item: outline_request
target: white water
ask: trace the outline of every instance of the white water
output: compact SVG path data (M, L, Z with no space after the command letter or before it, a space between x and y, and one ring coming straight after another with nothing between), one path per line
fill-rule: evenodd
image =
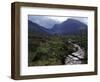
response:
M84 54L85 54L83 49L78 45L71 42L70 42L74 47L78 49L75 53L74 51L73 53L68 55L65 60L65 64L67 65L70 64L68 65L77 64L82 64L82 60L79 59L84 59Z

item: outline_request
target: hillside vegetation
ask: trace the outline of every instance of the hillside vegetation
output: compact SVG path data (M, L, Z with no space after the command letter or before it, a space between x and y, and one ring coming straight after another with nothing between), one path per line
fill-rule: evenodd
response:
M30 37L29 35L28 39L29 43L28 41L28 50L29 48L28 52L29 50L28 54L29 52L28 65L31 66L37 66L52 65L63 65L65 64L65 60L68 55L76 51L78 49L74 49L74 46L67 42L70 40L74 43L78 43L76 44L80 45L81 48L84 49L85 52L83 64L87 63L87 39L86 35L81 36L75 35L63 36L55 35L53 36L48 36L42 37L32 36Z

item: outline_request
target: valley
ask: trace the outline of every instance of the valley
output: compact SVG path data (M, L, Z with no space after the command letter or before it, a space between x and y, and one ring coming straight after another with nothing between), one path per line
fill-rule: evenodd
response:
M88 63L87 44L88 41L87 36L88 36L87 33L88 32L87 25L77 20L73 19L68 19L64 21L58 24L59 23L55 24L53 22L52 29L49 25L45 25L50 27L51 28L45 27L42 25L37 23L30 20L28 20L28 66L41 66L58 65L69 65L82 64L86 64ZM49 24L50 23L46 22L47 23ZM51 21L50 19L49 21Z

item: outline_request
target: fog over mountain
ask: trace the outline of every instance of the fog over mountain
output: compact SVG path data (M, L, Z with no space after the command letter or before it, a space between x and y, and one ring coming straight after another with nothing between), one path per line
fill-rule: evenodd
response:
M86 34L88 29L86 28L88 27L87 24L88 23L87 20L88 22L87 18L81 17L54 17L50 16L52 17L48 16L36 16L30 15L32 16L28 16L28 26L29 32L33 33L37 34L36 33L41 35L42 34L46 35L44 34L51 35L55 34L62 35L67 35L71 34L69 35L78 34Z
M40 25L41 26L45 27L45 28L49 29L54 28L52 27L56 24L59 24L69 19L74 19L79 21L85 24L89 24L88 23L87 17L70 17L58 16L60 17L56 16L41 16L30 15L28 16L28 20L29 20Z
M87 25L75 19L73 19L69 18L69 19L59 24L57 24L52 28L52 32L55 34L65 35L70 34L77 34L86 33L87 31Z
M51 29L55 24L59 24L59 21L51 19L47 16L36 16L30 15L32 16L28 16L28 20L29 20L40 25L41 26L42 26L46 28Z

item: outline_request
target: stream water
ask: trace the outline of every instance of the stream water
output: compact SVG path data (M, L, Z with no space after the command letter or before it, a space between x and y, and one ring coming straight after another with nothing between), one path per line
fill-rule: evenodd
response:
M77 51L72 53L67 56L65 60L65 64L67 65L70 64L68 65L77 64L82 64L83 63L82 59L84 59L84 54L85 54L83 49L78 45L71 42L70 42L76 49L77 47Z

